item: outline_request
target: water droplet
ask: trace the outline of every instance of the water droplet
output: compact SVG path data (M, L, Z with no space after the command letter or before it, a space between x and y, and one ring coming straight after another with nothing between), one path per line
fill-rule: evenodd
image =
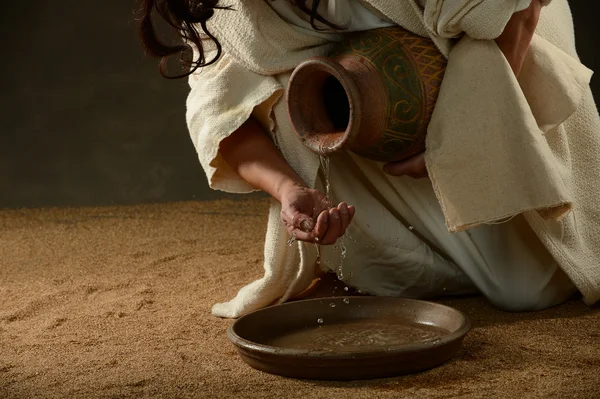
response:
M343 280L344 276L343 273L340 272L338 275L338 280Z
M321 318L318 318L317 321L318 324L323 324L324 322L325 321Z
M344 291L348 291L349 289L349 287L344 287Z
M335 302L334 304L333 302L329 304L330 307L335 308L336 307Z
M413 226L409 226L408 228L410 231L414 230L414 227Z
M348 298L344 298L343 301L345 304L349 304L350 303L350 299Z
M296 241L297 239L295 234L287 241L287 245L290 246L292 246Z
M344 233L344 237L345 237L356 243L358 241L352 237L348 232L347 230L345 234Z
M362 291L360 290L356 291L360 294L362 294Z

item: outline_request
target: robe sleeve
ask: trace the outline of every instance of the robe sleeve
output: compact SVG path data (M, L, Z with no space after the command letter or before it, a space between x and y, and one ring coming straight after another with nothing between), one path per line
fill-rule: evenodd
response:
M424 17L427 28L436 35L447 38L456 38L464 34L475 39L494 39L500 36L509 20L514 13L526 9L530 5L532 0L428 0L424 9ZM542 0L543 6L548 4L553 0Z
M270 120L270 111L283 92L283 87L274 77L258 74L243 66L227 53L223 53L217 62L206 67L201 68L189 77L190 90L186 104L186 119L190 135L211 188L233 193L247 193L256 190L238 175L225 161L220 152L220 142L233 133L253 114L263 126L272 130L273 124ZM208 60L214 54L208 54Z
M570 171L554 153L551 144L552 132L575 113L588 89L592 72L575 57L565 52L537 33L563 28L565 23L548 27L547 17L542 16L520 74L517 78L500 50L491 38L503 29L497 21L501 8L493 9L492 4L501 5L497 0L449 1L431 0L426 4L472 4L472 15L467 11L445 20L453 21L454 31L466 33L451 50L446 71L428 130L426 160L430 178L443 210L449 230L454 232L485 224L496 224L525 212L536 211L545 219L557 219L573 208ZM528 6L529 2L519 6L517 0L502 0L510 12ZM487 14L478 16L481 24L466 21L482 12L485 5ZM544 13L551 16L557 12L553 3ZM489 21L489 31L485 32L485 20Z

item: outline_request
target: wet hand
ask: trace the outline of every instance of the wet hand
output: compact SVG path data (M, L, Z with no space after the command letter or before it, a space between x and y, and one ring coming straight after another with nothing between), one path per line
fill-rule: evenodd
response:
M420 178L424 178L428 177L425 159L425 153L423 152L406 160L397 162L391 162L384 165L384 172L394 176L408 176L416 179Z
M355 213L355 208L343 202L333 208L324 194L317 190L299 186L294 186L284 192L281 197L281 218L284 225L290 234L298 240L326 245L334 244L345 232Z

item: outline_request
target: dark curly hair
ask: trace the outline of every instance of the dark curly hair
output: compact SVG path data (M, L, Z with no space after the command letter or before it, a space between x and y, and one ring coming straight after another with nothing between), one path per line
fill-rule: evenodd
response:
M139 18L139 28L142 41L147 53L160 59L159 70L164 77L171 79L182 78L194 73L197 69L211 64L217 61L222 51L221 45L216 37L207 28L207 22L214 14L215 10L233 10L231 6L223 5L221 0L141 0L141 6ZM155 12L173 28L177 31L182 39L181 43L169 45L165 43L158 38L152 19ZM310 22L314 29L319 30L315 22L319 22L335 29L336 25L330 23L317 12L321 0L312 0L309 5L309 0L287 0L310 16ZM166 71L166 63L170 56L181 54L182 61L189 70L185 73L174 76L169 76ZM216 45L217 53L211 60L206 60L201 34L203 34ZM189 61L183 61L183 54L190 50L193 45L197 50L198 57Z

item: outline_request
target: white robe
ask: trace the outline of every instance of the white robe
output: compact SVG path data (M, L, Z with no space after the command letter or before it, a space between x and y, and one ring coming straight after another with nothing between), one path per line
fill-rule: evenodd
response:
M349 233L355 238L357 229L365 233L359 245L383 244L388 249L367 251L345 240L349 255L343 265L349 283L380 295L432 295L447 291L469 290L471 281L500 307L544 307L568 294L572 288L560 269L564 269L591 304L600 296L600 276L594 260L599 258L592 248L598 229L594 223L595 210L567 177L583 175L567 159L574 150L587 157L588 150L566 136L566 131L579 131L590 150L600 147L591 137L599 131L598 118L588 86L590 72L577 61L566 1L556 1L544 12L538 32L553 43L536 36L519 84L493 41L464 38L454 48L448 38L462 32L484 39L496 37L510 16L523 2L490 0L477 7L465 7L478 1L428 1L424 10L410 0L401 2L368 0L372 7L409 30L432 38L443 53L450 56L449 66L428 136L428 168L434 182L435 196L426 182L410 182L400 178L388 178L372 163L348 154L340 154L341 161L332 161L332 174L338 164L361 165L353 178L367 170L382 181L377 187L363 190L334 183L333 191L338 197L346 189L373 194L387 192L384 199L357 206L357 218ZM325 54L332 47L328 40L295 31L260 1L248 0L235 6L237 11L216 15L211 27L222 42L225 52L221 60L190 78L192 90L188 99L188 121L191 134L212 187L238 193L252 190L223 161L218 152L219 142L233 132L253 113L274 138L285 158L309 184L315 185L319 159L302 147L290 127L281 95L291 68L306 57ZM288 248L287 235L279 220L279 205L272 203L265 246L265 277L243 288L233 301L213 307L214 314L232 318L279 300L283 301L307 287L315 276L315 247L302 243ZM460 134L473 140L471 158L489 163L477 168L456 164L462 153L450 150ZM470 232L451 235L444 229L444 221L454 231L523 214L503 226L481 227ZM577 232L573 217L547 221L542 216L548 208L550 217L569 210L574 203L576 209L569 215L583 215ZM489 107L469 116L469 124L458 131L454 126L463 126L466 118L459 115L465 107ZM486 145L515 142L512 152L490 152ZM516 167L507 163L517 149L528 155ZM475 76L472 81L485 86L465 87L465 69ZM514 196L500 196L505 184L514 186ZM384 285L385 277L397 273L396 284ZM493 186L479 184L499 171ZM503 97L512 100L488 109L495 99ZM590 193L599 192L598 188L585 182ZM446 18L447 12L456 12L461 18ZM336 254L324 254L331 264ZM591 173L599 174L595 161ZM502 123L481 128L499 119ZM435 169L446 162L453 166ZM360 221L361 215L374 222ZM514 173L528 171L528 177ZM491 195L495 202L482 200ZM336 251L332 246L323 252Z

